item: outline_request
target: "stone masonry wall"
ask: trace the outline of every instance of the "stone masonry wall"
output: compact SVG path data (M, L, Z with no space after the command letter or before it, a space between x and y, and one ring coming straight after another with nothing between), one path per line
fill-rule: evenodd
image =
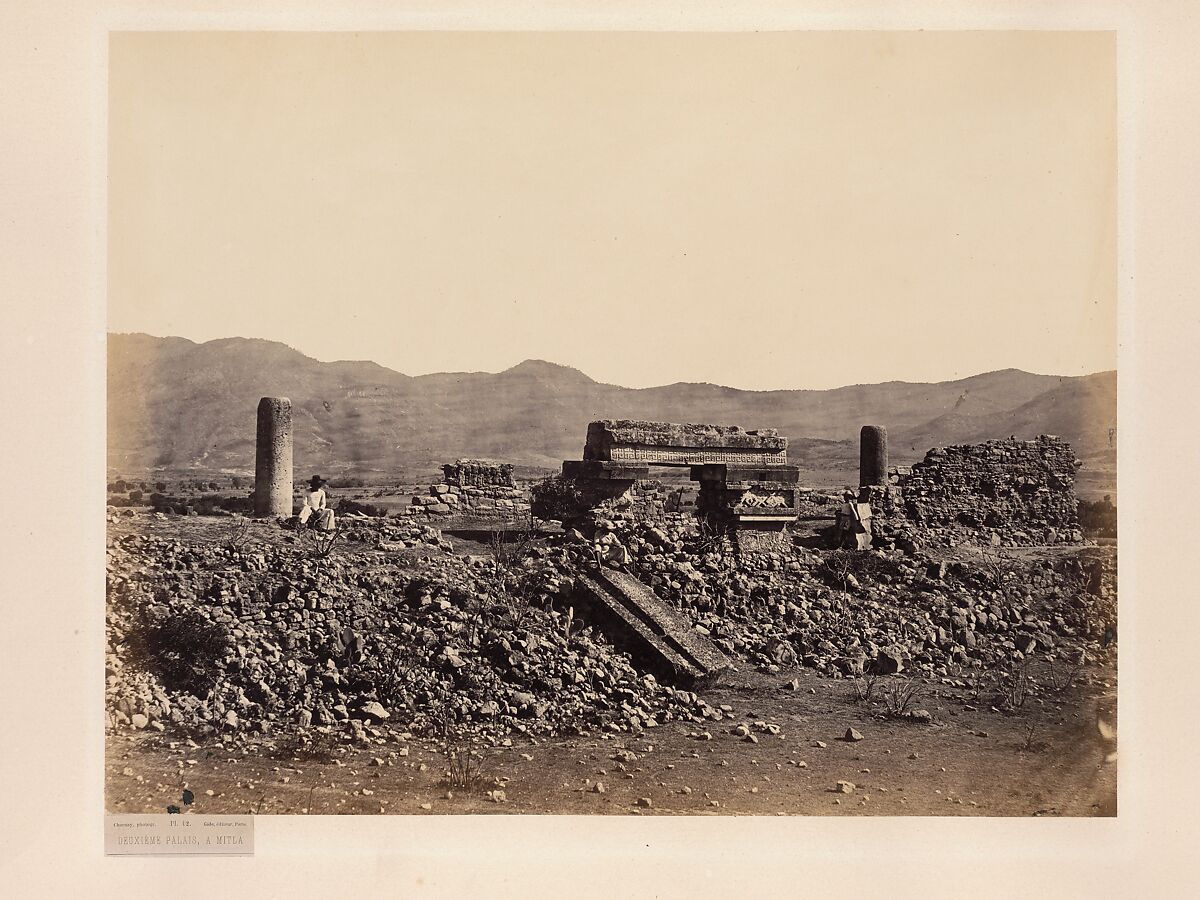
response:
M529 517L529 492L518 485L512 474L513 465L492 463L478 460L459 460L443 467L443 480L430 486L426 494L413 496L409 511L410 515L433 517L456 516L503 520Z
M899 476L898 485L903 495L903 512L909 520L926 530L965 529L971 538L995 544L1018 545L1071 543L1081 541L1074 488L1075 474L1080 465L1069 444L1054 436L1043 435L1035 440L1003 440L931 449L923 461L912 466L910 474Z
M658 520L669 514L694 512L697 502L698 486L691 484L669 484L653 480L638 480L621 496L607 502L607 512L628 520L648 519Z
M472 459L461 459L443 466L444 483L461 487L502 487L513 488L517 486L514 478L512 465Z

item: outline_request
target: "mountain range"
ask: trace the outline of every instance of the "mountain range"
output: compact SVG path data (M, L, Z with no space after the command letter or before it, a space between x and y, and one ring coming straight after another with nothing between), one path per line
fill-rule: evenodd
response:
M427 468L461 457L495 458L526 466L557 469L564 459L580 459L588 421L603 418L734 424L747 428L776 428L789 439L789 456L805 470L845 473L857 466L857 435L862 423L886 425L894 465L915 462L931 447L1050 432L1070 441L1092 475L1115 479L1116 372L1080 376L1041 375L1010 369L939 383L890 382L822 390L751 391L705 383L682 383L638 389L599 383L574 368L532 359L499 373L441 373L412 377L367 361L319 362L279 342L234 337L197 344L184 338L112 333L108 340L108 464L111 472L252 472L254 463L256 406L261 396L287 396L292 403L297 472L388 473Z

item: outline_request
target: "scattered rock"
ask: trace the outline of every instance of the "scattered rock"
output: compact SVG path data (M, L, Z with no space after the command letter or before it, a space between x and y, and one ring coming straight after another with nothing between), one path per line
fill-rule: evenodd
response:
M388 711L377 701L369 701L361 707L362 713L375 721L381 722L390 718Z

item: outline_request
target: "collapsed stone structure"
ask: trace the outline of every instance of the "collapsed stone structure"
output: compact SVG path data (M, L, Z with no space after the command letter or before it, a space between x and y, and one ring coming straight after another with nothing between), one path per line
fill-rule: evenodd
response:
M904 512L910 520L926 528L945 528L956 525L1014 544L1048 544L1071 543L1081 541L1074 488L1075 475L1081 464L1069 444L1054 435L1043 435L1034 440L993 440L981 444L934 448L906 474L897 473L897 485L903 493Z
M694 513L697 506L699 484L689 481L680 483L652 479L635 481L622 499L622 515L645 520L659 520L674 513Z
M427 494L413 496L409 515L444 516L458 515L481 518L509 519L527 516L529 511L528 495L515 481L512 465L477 459L461 459L443 466L443 477L441 481L430 486Z
M1105 648L1115 628L1115 549L1095 548L1095 554L996 555L1006 568L977 565L971 554L930 553L920 546L973 540L1010 544L1079 542L1073 484L1079 464L1069 445L1053 436L934 449L912 467L889 467L886 429L867 425L860 435L860 489L853 505L881 546L901 553L835 555L785 540L804 500L784 439L774 431L608 420L590 423L582 460L564 462L562 471L598 504L623 499L664 511L659 522L598 517L595 544L573 529L551 536L511 570L488 558L423 553L420 570L390 552L454 548L426 524L346 519L344 546L370 548L352 558L313 559L291 541L230 547L130 533L116 536L109 555L109 701L114 725L198 728L225 736L286 726L341 728L356 741L382 740L388 718L407 731L434 733L434 707L493 732L557 733L580 725L634 733L663 721L721 721L722 713L696 696L643 675L644 668L682 685L709 683L737 659L774 673L799 664L831 676L908 671L956 679L966 666L998 666L1022 655ZM528 510L509 465L459 459L412 509L435 516L461 509ZM284 398L262 398L259 408L255 503L279 515L291 514L291 404ZM665 509L671 489L646 480L654 465L685 469L699 488L694 516ZM504 594L530 605L480 626L477 599ZM575 609L590 612L615 647L631 652L638 669L594 632L572 630ZM740 550L767 550L737 558L718 547L701 523L722 529ZM150 667L138 655L148 640L158 649ZM271 508L277 487L285 488L286 507ZM920 536L904 548L898 536Z
M443 466L444 478L445 483L462 487L484 488L489 487L502 487L513 488L517 486L513 476L513 465L475 459L460 459Z
M259 516L291 516L293 509L293 465L292 410L290 399L281 397L262 397L257 410L256 454L254 500L254 515Z
M861 517L864 507L874 530L893 531L899 526L914 526L927 533L953 533L981 542L1009 545L1078 543L1081 539L1074 488L1075 475L1081 465L1069 444L1054 435L1042 435L1033 440L994 440L979 444L930 449L922 461L912 466L887 468L885 431L876 425L862 428L860 489L855 510ZM879 476L881 465L887 473L886 479Z
M735 426L666 423L626 420L598 420L589 424L582 460L564 461L563 476L574 481L591 506L632 495L636 483L649 477L652 466L688 467L692 480L700 483L695 510L718 534L730 534L741 552L781 548L786 541L787 528L797 517L796 500L799 469L787 463L787 439L773 429L747 431Z

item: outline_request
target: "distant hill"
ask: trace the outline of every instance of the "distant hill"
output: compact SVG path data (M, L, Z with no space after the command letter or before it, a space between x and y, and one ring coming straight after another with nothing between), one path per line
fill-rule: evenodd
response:
M329 473L390 472L439 464L463 456L492 457L524 465L558 468L563 459L580 458L588 421L599 418L628 418L777 428L790 439L792 461L811 469L851 469L856 465L858 429L865 422L888 427L893 463L919 460L930 447L1015 435L1026 438L1049 432L1067 438L1092 471L1115 473L1116 372L1070 377L1031 374L1011 369L935 384L892 382L824 390L748 391L718 385L681 383L638 390L599 383L573 368L533 359L499 373L445 373L411 377L367 361L320 363L280 343L234 337L197 344L183 338L113 333L108 340L108 462L110 470L131 474L145 471L246 472L253 470L256 405L263 395L287 396L293 401L296 470Z

